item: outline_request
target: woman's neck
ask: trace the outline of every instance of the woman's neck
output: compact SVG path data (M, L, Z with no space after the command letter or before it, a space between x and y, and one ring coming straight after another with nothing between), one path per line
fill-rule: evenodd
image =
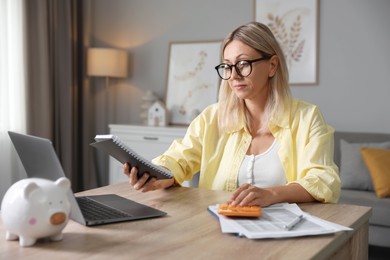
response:
M266 106L267 100L265 97L265 99L261 101L257 100L256 101L252 100L245 100L245 104L247 112L248 120L249 125L248 125L250 132L254 134L258 132L262 127L262 119L263 119L266 112Z

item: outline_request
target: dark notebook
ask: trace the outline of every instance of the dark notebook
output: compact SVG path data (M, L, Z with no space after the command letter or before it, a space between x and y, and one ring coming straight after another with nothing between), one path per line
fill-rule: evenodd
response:
M111 156L123 164L127 162L133 167L137 167L139 177L141 177L144 172L148 172L150 176L159 179L165 179L174 178L171 172L164 168L156 165L144 158L138 154L116 136L114 135L96 135L95 140L97 142L89 144L92 146L99 150L100 150Z

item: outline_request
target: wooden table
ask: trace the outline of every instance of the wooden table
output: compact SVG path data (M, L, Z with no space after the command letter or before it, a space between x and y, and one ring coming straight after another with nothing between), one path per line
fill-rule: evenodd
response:
M217 218L207 211L208 205L224 202L229 198L230 193L191 188L179 187L145 193L135 191L126 183L121 183L79 193L77 195L91 195L107 193L113 193L162 210L169 214L165 217L91 227L86 227L70 220L64 231L64 240L57 242L39 240L33 247L20 247L18 241L6 241L4 227L0 222L0 259L82 259L217 259L329 259L368 259L368 220L371 214L371 208L349 205L311 203L299 204L301 209L314 215L333 222L353 228L353 232L340 232L330 235L315 236L285 239L272 239L252 240L222 233Z

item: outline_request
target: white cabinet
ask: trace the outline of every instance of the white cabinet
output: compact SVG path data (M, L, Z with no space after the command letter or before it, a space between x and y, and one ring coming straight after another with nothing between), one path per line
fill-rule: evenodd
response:
M117 136L125 143L136 152L143 157L149 160L151 160L166 151L171 144L173 140L183 138L187 129L186 127L155 127L147 126L125 125L118 125L113 124L109 125L110 133ZM122 167L124 166L114 159L110 157L109 162L109 183L112 184L129 180L123 173ZM189 186L191 184L185 184L185 186Z

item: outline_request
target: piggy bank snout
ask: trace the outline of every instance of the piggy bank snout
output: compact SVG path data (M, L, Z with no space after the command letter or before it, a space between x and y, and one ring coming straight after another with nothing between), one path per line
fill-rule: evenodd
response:
M53 225L59 225L63 224L66 220L67 218L65 213L63 212L55 212L57 213L52 214L50 218L50 223Z

